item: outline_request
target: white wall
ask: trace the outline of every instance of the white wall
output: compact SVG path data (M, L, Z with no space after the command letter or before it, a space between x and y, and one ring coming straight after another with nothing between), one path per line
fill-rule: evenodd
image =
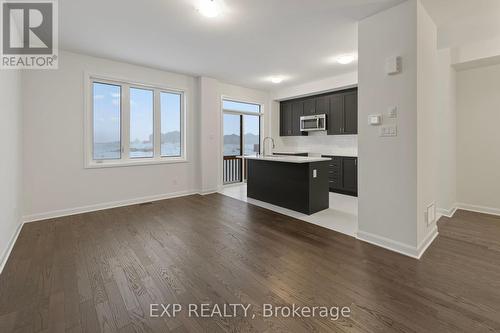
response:
M22 117L21 90L21 72L3 70L0 75L0 142L2 142L2 159L0 163L0 273L5 263L6 257L13 240L21 225L22 203Z
M199 107L200 112L199 123L200 136L198 142L199 146L200 162L199 168L201 193L208 193L216 191L220 183L219 162L219 157L221 153L220 145L221 145L220 135L221 129L220 104L218 100L218 82L213 78L198 77Z
M426 215L427 207L436 203L439 183L438 172L438 138L440 114L438 96L438 78L437 28L429 15L419 1L417 1L417 114L417 189L417 243L419 247L430 237L436 233L436 221L428 224Z
M500 121L500 65L491 66L457 72L457 107L458 111L457 132L457 193L459 205L464 208L500 214L500 155L498 151L500 144L500 132L498 128Z
M469 69L493 65L500 64L500 38L495 38L497 39L483 40L458 46L451 49L451 64L457 69Z
M417 10L415 1L408 1L390 9L363 20L359 24L359 66L358 70L359 84L358 110L359 118L358 128L359 160L358 168L359 188L358 222L359 228L358 237L382 245L407 253L415 252L417 244L417 73ZM398 137L384 138L379 137L379 127L368 126L367 119L370 114L385 113L390 106L398 106ZM385 59L392 56L403 56L403 73L392 76L385 75Z
M287 87L273 91L272 95L272 99L278 101L323 93L345 88L355 87L358 82L358 72L352 72L344 74L310 82L298 85Z
M448 216L452 214L457 202L457 188L456 184L457 180L457 148L456 141L457 137L456 86L456 71L451 65L451 53L450 49L444 49L438 51L438 81L438 105L439 109L438 114L439 118L437 122L439 125L437 142L437 158L436 162L438 169L438 191L437 206L440 213Z
M409 0L399 5L361 21L359 25L359 139L359 164L358 168L359 188L358 238L419 258L438 233L435 224L427 225L425 212L428 205L438 200L438 190L437 146L439 113L438 84L437 28L419 0ZM397 125L397 137L379 137L380 127L367 125L367 117L371 114L383 114L383 124ZM386 59L394 56L402 56L402 73L390 76L385 73ZM399 109L397 119L389 119L387 115L388 109L395 106Z
M217 190L220 183L221 145L221 108L221 95L261 103L268 107L269 93L226 84L207 78L197 78L113 61L61 51L58 71L27 71L23 80L24 104L24 176L25 215L27 220L31 220L130 203L192 193L207 193ZM84 71L141 82L185 90L187 101L187 163L92 169L84 169L83 121L84 113Z
M116 203L127 203L143 197L152 198L193 192L199 190L197 167L199 159L196 149L198 142L198 111L196 107L196 78L67 52L60 52L59 70L41 71L26 71L23 77L24 105L24 187L25 207L24 212L28 220L69 213L74 211L104 207ZM141 82L182 89L186 91L187 103L187 151L188 163L92 169L84 169L84 143L83 139L84 123L84 71Z

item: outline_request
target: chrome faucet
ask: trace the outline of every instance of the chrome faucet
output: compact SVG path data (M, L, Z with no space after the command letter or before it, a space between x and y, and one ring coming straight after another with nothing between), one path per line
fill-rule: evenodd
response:
M272 145L271 154L272 156L272 149L276 148L275 147L275 143L273 138L271 137L265 137L263 140L263 155L266 156L271 156L266 154L266 139L270 139L272 141Z

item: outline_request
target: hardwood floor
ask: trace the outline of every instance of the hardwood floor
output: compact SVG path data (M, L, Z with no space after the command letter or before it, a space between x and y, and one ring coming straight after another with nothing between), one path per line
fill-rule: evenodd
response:
M0 332L259 332L500 332L500 218L460 211L452 219L442 218L439 224L440 234L420 261L403 256L338 233L218 194L206 196L193 196L25 224L0 279ZM186 309L175 318L150 318L149 313L151 303L212 304L239 303L252 304L250 312L256 314L255 318L239 316L235 318L189 318ZM263 318L262 307L266 303L281 306L295 304L302 306L349 306L351 316L334 321L327 318Z

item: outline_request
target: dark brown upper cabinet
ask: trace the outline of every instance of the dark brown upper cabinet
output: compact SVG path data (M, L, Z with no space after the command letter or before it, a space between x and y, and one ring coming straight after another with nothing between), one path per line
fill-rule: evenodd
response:
M307 133L302 133L300 130L300 117L304 116L304 102L302 101L295 101L293 102L292 103L292 115L291 119L292 123L292 136L296 136L307 135Z
M357 88L346 90L286 101L280 103L280 136L297 136L308 135L308 132L300 132L300 117L305 116L319 114L327 114L327 135L336 135L357 134Z
M329 97L327 96L320 96L316 98L315 99L315 108L316 114L327 114L329 111L329 102L330 104Z
M357 91L353 91L345 93L343 97L344 101L344 123L343 134L358 134L358 95Z
M304 103L304 115L306 116L315 115L316 113L316 98L310 98L312 99L305 100Z
M355 90L349 90L344 92L340 92L330 95L330 111L327 117L327 130L329 135L338 135L357 134L357 122L358 118L357 101L357 89Z
M334 94L329 97L329 111L327 114L327 135L341 135L343 128L343 119L344 109L343 94Z
M293 135L292 130L292 102L283 102L281 103L280 104L280 136L291 136Z

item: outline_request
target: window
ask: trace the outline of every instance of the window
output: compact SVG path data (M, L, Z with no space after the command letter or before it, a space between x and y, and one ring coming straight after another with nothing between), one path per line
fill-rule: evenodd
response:
M93 107L94 111L93 124L94 129L93 138L93 160L117 159L121 159L121 86L99 83L95 83L93 87Z
M260 116L247 115L243 115L243 121L244 127L243 131L244 135L244 156L254 155L260 152Z
M174 93L160 92L161 100L160 98L161 108L161 156L169 156L173 157L177 156L181 156L181 100L182 94Z
M89 76L89 101L86 120L86 133L88 138L86 142L86 167L94 167L181 162L185 161L185 127L184 92L176 91L140 84L116 81Z
M249 103L233 101L231 100L223 100L223 110L226 111L234 111L248 113L254 113L259 114L261 111L261 106L258 104Z
M224 99L222 102L223 122L223 183L226 184L236 183L245 181L247 169L246 156L254 156L260 153L261 147L261 123L263 114L261 105L257 104Z
M224 135L223 139L224 147L224 156L241 156L241 145L242 141L241 130L241 116L233 114L224 114Z
M129 154L130 158L143 158L154 157L153 144L154 140L153 133L154 120L153 111L153 91L149 90L134 88L130 88L130 141Z

